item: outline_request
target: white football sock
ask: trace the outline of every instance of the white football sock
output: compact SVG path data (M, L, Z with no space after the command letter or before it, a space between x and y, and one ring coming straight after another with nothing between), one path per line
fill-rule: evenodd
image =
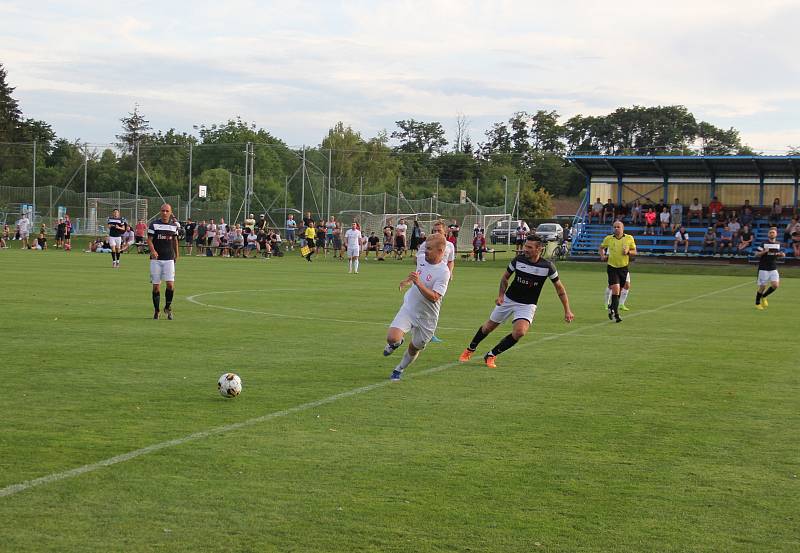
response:
M407 349L398 365L395 370L397 370L401 372L413 362L419 356L419 350L412 356L410 353L408 349Z
M354 264L354 268L356 273L358 272L359 268L359 260L357 259L355 259Z
M351 259L349 262L349 271L352 272L353 268L353 263Z
M624 305L627 297L628 295L629 290L623 288L620 295L620 305Z
M610 306L611 294L612 296L611 289L607 287L605 291L605 304Z

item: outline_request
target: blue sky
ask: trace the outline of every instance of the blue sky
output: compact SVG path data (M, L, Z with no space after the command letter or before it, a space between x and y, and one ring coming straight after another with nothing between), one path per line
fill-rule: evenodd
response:
M763 0L757 4L740 0L594 3L564 0L557 3L529 1L259 2L248 1L204 2L30 2L0 0L0 57L25 115L50 122L59 136L100 144L114 141L121 118L138 103L154 129L192 132L192 125L218 123L237 116L257 124L294 146L318 144L330 126L341 120L368 138L406 118L442 122L452 140L458 114L466 116L473 142L481 142L492 123L506 120L516 111L556 110L565 118L578 114L605 114L620 106L684 104L698 117L720 126L740 129L744 142L765 153L783 153L788 145L800 146L800 49L796 23L800 0Z

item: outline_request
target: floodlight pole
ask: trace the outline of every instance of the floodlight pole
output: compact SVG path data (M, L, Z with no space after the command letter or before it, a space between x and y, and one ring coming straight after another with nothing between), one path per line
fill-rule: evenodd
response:
M140 157L140 144L138 140L136 143L136 165L135 188L135 219L138 223L138 212L139 190L139 179Z
M285 184L284 205L284 225L286 220L288 220L287 211L288 189L288 184L289 178L287 174L285 177ZM287 226L284 230L288 230Z
M191 218L192 187L192 176L193 154L193 146L190 141L189 148L189 164L188 187L187 219Z
M83 189L84 195L84 225L86 225L88 214L87 182L88 156L88 150L86 146L84 148L84 185Z
M395 223L397 223L397 218L399 214L400 192L400 177L398 174L397 181L397 191L396 208L396 212Z
M304 206L305 186L306 164L306 154L305 145L303 145L302 148L301 185L302 183L301 196L301 217L304 217L305 211Z
M227 219L229 225L231 222L231 212L232 190L232 174L229 170L229 193L228 200Z
M33 145L33 162L32 185L32 202L31 225L31 229L35 230L36 199L36 164L37 142L38 141L34 140Z
M362 211L363 191L363 174L360 178L359 200L359 217L363 216L362 215ZM363 221L359 221L360 224Z
M331 210L331 196L332 174L332 148L329 148L328 179L328 206L327 210L328 220L330 220Z
M434 197L436 201L434 213L438 214L438 206L439 186L439 177L437 177L436 180L436 191L434 195Z
M479 211L478 207L479 195L479 178L476 178L476 196L475 200L476 218L478 215Z

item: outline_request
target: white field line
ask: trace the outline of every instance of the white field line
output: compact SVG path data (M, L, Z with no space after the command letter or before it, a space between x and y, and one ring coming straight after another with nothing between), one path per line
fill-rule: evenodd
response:
M198 440L240 429L307 410L378 389L390 385L401 385L387 380L342 392L331 396L253 418L238 423L234 423L194 433L178 438L158 443L83 466L15 484L0 489L0 497L11 496L32 488L75 477L137 458L153 452L181 445ZM749 281L737 285L660 306L650 310L637 312L626 316L626 320L730 291L753 283ZM516 350L532 346L538 343L576 334L583 331L617 323L607 321L603 322L544 337L537 341L531 341L518 345ZM456 361L413 373L410 377L419 377L437 373L460 364Z

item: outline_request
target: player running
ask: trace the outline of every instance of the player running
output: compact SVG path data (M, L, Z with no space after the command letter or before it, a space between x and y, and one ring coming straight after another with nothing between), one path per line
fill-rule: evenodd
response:
M467 362L475 352L480 342L508 318L512 317L512 332L506 336L484 356L484 362L488 368L496 368L496 356L514 346L528 331L534 320L538 300L545 281L549 279L553 284L564 309L564 318L567 323L574 321L574 316L570 309L568 295L555 267L551 262L542 258L543 242L541 238L535 235L529 235L523 245L522 254L514 258L509 264L501 278L499 292L495 302L495 307L489 317L478 330L469 345L459 357L459 362ZM509 280L513 274L514 279L509 287Z
M125 226L127 222L125 218L121 218L119 209L114 209L111 216L107 218L108 236L108 240L111 250L113 268L118 268L120 264L120 253L122 241L122 236L125 231Z
M345 234L345 239L347 250L347 254L349 261L349 269L348 273L353 273L358 274L359 270L359 262L361 241L362 237L361 232L358 228L358 223L353 222L350 229L347 230Z
M168 320L173 320L173 314L171 306L174 293L175 265L179 257L178 236L178 224L172 216L172 209L170 204L163 204L160 210L160 219L155 219L148 227L147 241L150 251L150 272L152 287L152 298L154 309L153 319L158 319L160 312L160 284L162 280L166 281L166 300L164 310Z
M604 238L599 248L600 260L608 263L607 268L608 284L611 289L611 303L607 306L609 319L618 322L622 322L619 312L620 292L627 278L630 259L636 255L636 245L632 236L624 233L624 224L620 221L615 221L613 225L614 232Z
M771 227L768 232L768 240L754 253L759 259L757 283L758 287L756 295L755 304L756 309L763 310L768 307L767 296L776 291L780 283L780 276L777 269L777 259L781 257L785 257L785 252L781 251L781 246L777 239L777 227Z
M442 297L446 293L451 274L443 260L445 249L444 235L432 234L428 239L425 261L417 266L417 270L400 283L401 290L408 285L412 286L405 294L403 304L391 324L387 336L387 343L383 355L388 356L404 343L404 335L413 329L413 334L407 350L389 378L395 382L401 379L404 369L414 361L430 340L438 323Z

